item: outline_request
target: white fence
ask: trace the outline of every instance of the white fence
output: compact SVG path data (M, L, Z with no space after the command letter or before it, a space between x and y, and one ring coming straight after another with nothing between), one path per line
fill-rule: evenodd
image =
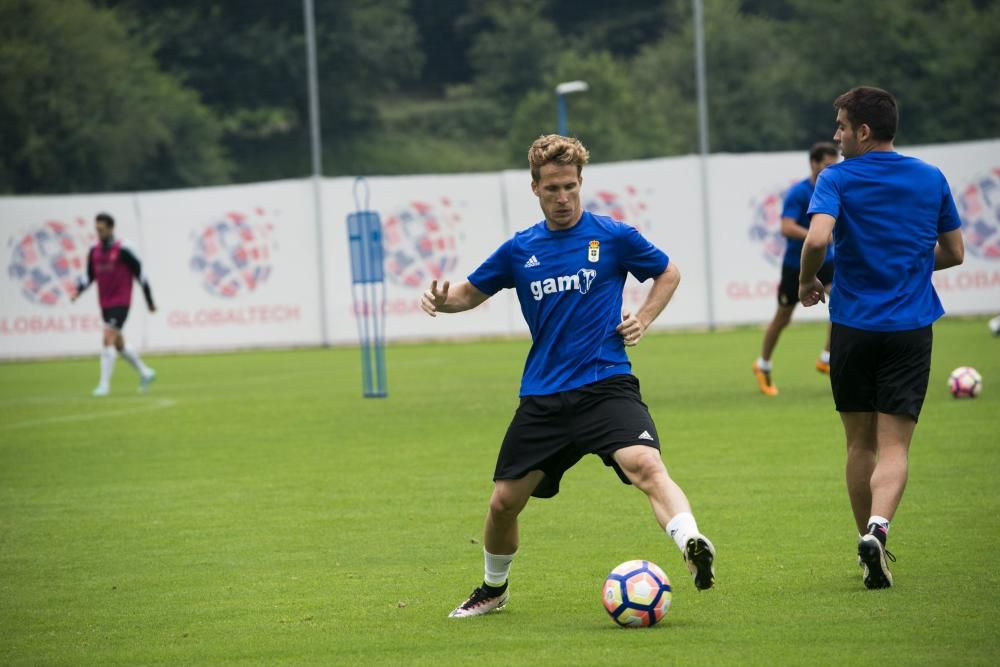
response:
M322 317L326 317L328 343L355 342L345 218L355 208L351 178L323 179L324 248L318 253L310 179L210 188L142 193L0 198L0 236L5 243L0 281L0 358L23 358L91 353L98 342L101 326L94 288L75 304L69 303L67 286L83 273L87 249L94 240L93 217L98 211L109 211L117 220L116 235L137 247L151 281L159 311L149 315L137 294L126 328L126 337L145 350L162 351L322 344ZM698 325L765 322L773 313L783 242L778 230L782 196L787 187L808 173L806 153L802 152L712 156L709 160L712 280L707 275L697 157L685 157L589 166L584 171L583 194L586 208L633 224L670 255L684 276L679 292L655 326L661 328ZM473 312L431 320L418 309L420 295L432 278L462 279L513 232L535 223L541 217L527 170L486 174L369 178L373 208L380 212L385 230L388 285L387 335L390 340L527 332L512 290L495 297ZM905 148L901 151L938 165L948 178L963 218L967 249L965 265L935 275L935 283L949 314L1000 312L1000 140ZM626 305L641 303L645 288L631 280L626 287ZM818 307L798 314L803 319L825 319L825 311ZM318 283L320 256L327 282L323 304ZM708 313L710 283L715 313Z

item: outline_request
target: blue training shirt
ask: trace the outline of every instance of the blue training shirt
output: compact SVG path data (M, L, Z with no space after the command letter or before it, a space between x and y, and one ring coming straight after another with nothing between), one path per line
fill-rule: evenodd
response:
M939 169L918 159L889 151L874 151L827 167L819 176L808 210L808 214L825 213L835 218L834 239L837 256L837 269L829 304L831 322L869 331L901 331L921 328L932 323L945 312L931 281L934 265L934 250L938 235L959 228L961 223L946 179Z
M622 293L628 272L641 282L665 272L669 262L667 255L647 241L635 228L607 217L584 212L578 223L568 230L551 231L544 221L517 233L497 249L468 279L473 286L490 296L504 288L515 287L523 315L531 332L532 344L525 365L520 391L521 396L546 395L573 389L616 375L630 373L631 368L621 335L616 332L622 313Z
M787 217L795 220L796 224L805 229L809 228L811 216L807 211L815 188L809 177L791 186L785 195L781 217ZM786 237L786 248L783 260L783 265L791 267L800 267L803 244L803 239L792 239ZM825 262L832 262L834 255L834 249L832 245L827 248Z

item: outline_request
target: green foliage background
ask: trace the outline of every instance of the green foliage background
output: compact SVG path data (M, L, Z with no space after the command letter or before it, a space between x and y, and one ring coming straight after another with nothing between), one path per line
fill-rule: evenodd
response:
M476 171L521 167L526 146L536 135L555 130L554 83L571 79L587 79L592 90L569 98L570 131L584 139L598 162L690 153L696 148L696 121L691 0L358 0L339 2L319 0L316 5L325 171L328 175ZM0 0L0 193L65 192L190 186L303 176L310 171L303 26L301 3L263 0ZM800 0L704 0L712 151L798 150L832 134L831 99L854 84L880 85L898 95L902 115L899 144L933 143L1000 136L1000 0L847 0L835 4Z

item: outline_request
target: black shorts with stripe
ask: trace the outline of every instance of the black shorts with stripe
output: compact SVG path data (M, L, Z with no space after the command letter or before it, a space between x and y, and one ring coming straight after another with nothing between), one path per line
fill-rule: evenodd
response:
M106 326L120 331L123 327L129 313L129 306L114 306L102 309L102 319Z
M893 332L866 331L834 323L831 328L830 375L836 409L841 412L879 412L898 415L908 415L916 421L919 417L928 387L933 337L931 325L919 329Z
M624 483L631 483L612 457L614 452L628 446L642 444L659 450L659 438L646 404L642 401L638 379L631 374L621 374L572 390L549 395L523 397L506 434L498 456L494 480L520 479L533 470L542 470L546 475L532 493L534 497L547 498L557 495L562 475L586 454L599 455L605 464L613 468Z

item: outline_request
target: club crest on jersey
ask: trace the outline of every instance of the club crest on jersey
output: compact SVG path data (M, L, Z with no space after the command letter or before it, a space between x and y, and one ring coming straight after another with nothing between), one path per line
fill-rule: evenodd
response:
M529 285L534 300L541 301L545 295L568 291L578 291L582 294L587 294L597 274L596 270L590 269L581 269L575 274L533 281Z
M599 261L600 246L600 242L596 240L592 240L589 244L588 251L588 258L589 262L594 263Z

